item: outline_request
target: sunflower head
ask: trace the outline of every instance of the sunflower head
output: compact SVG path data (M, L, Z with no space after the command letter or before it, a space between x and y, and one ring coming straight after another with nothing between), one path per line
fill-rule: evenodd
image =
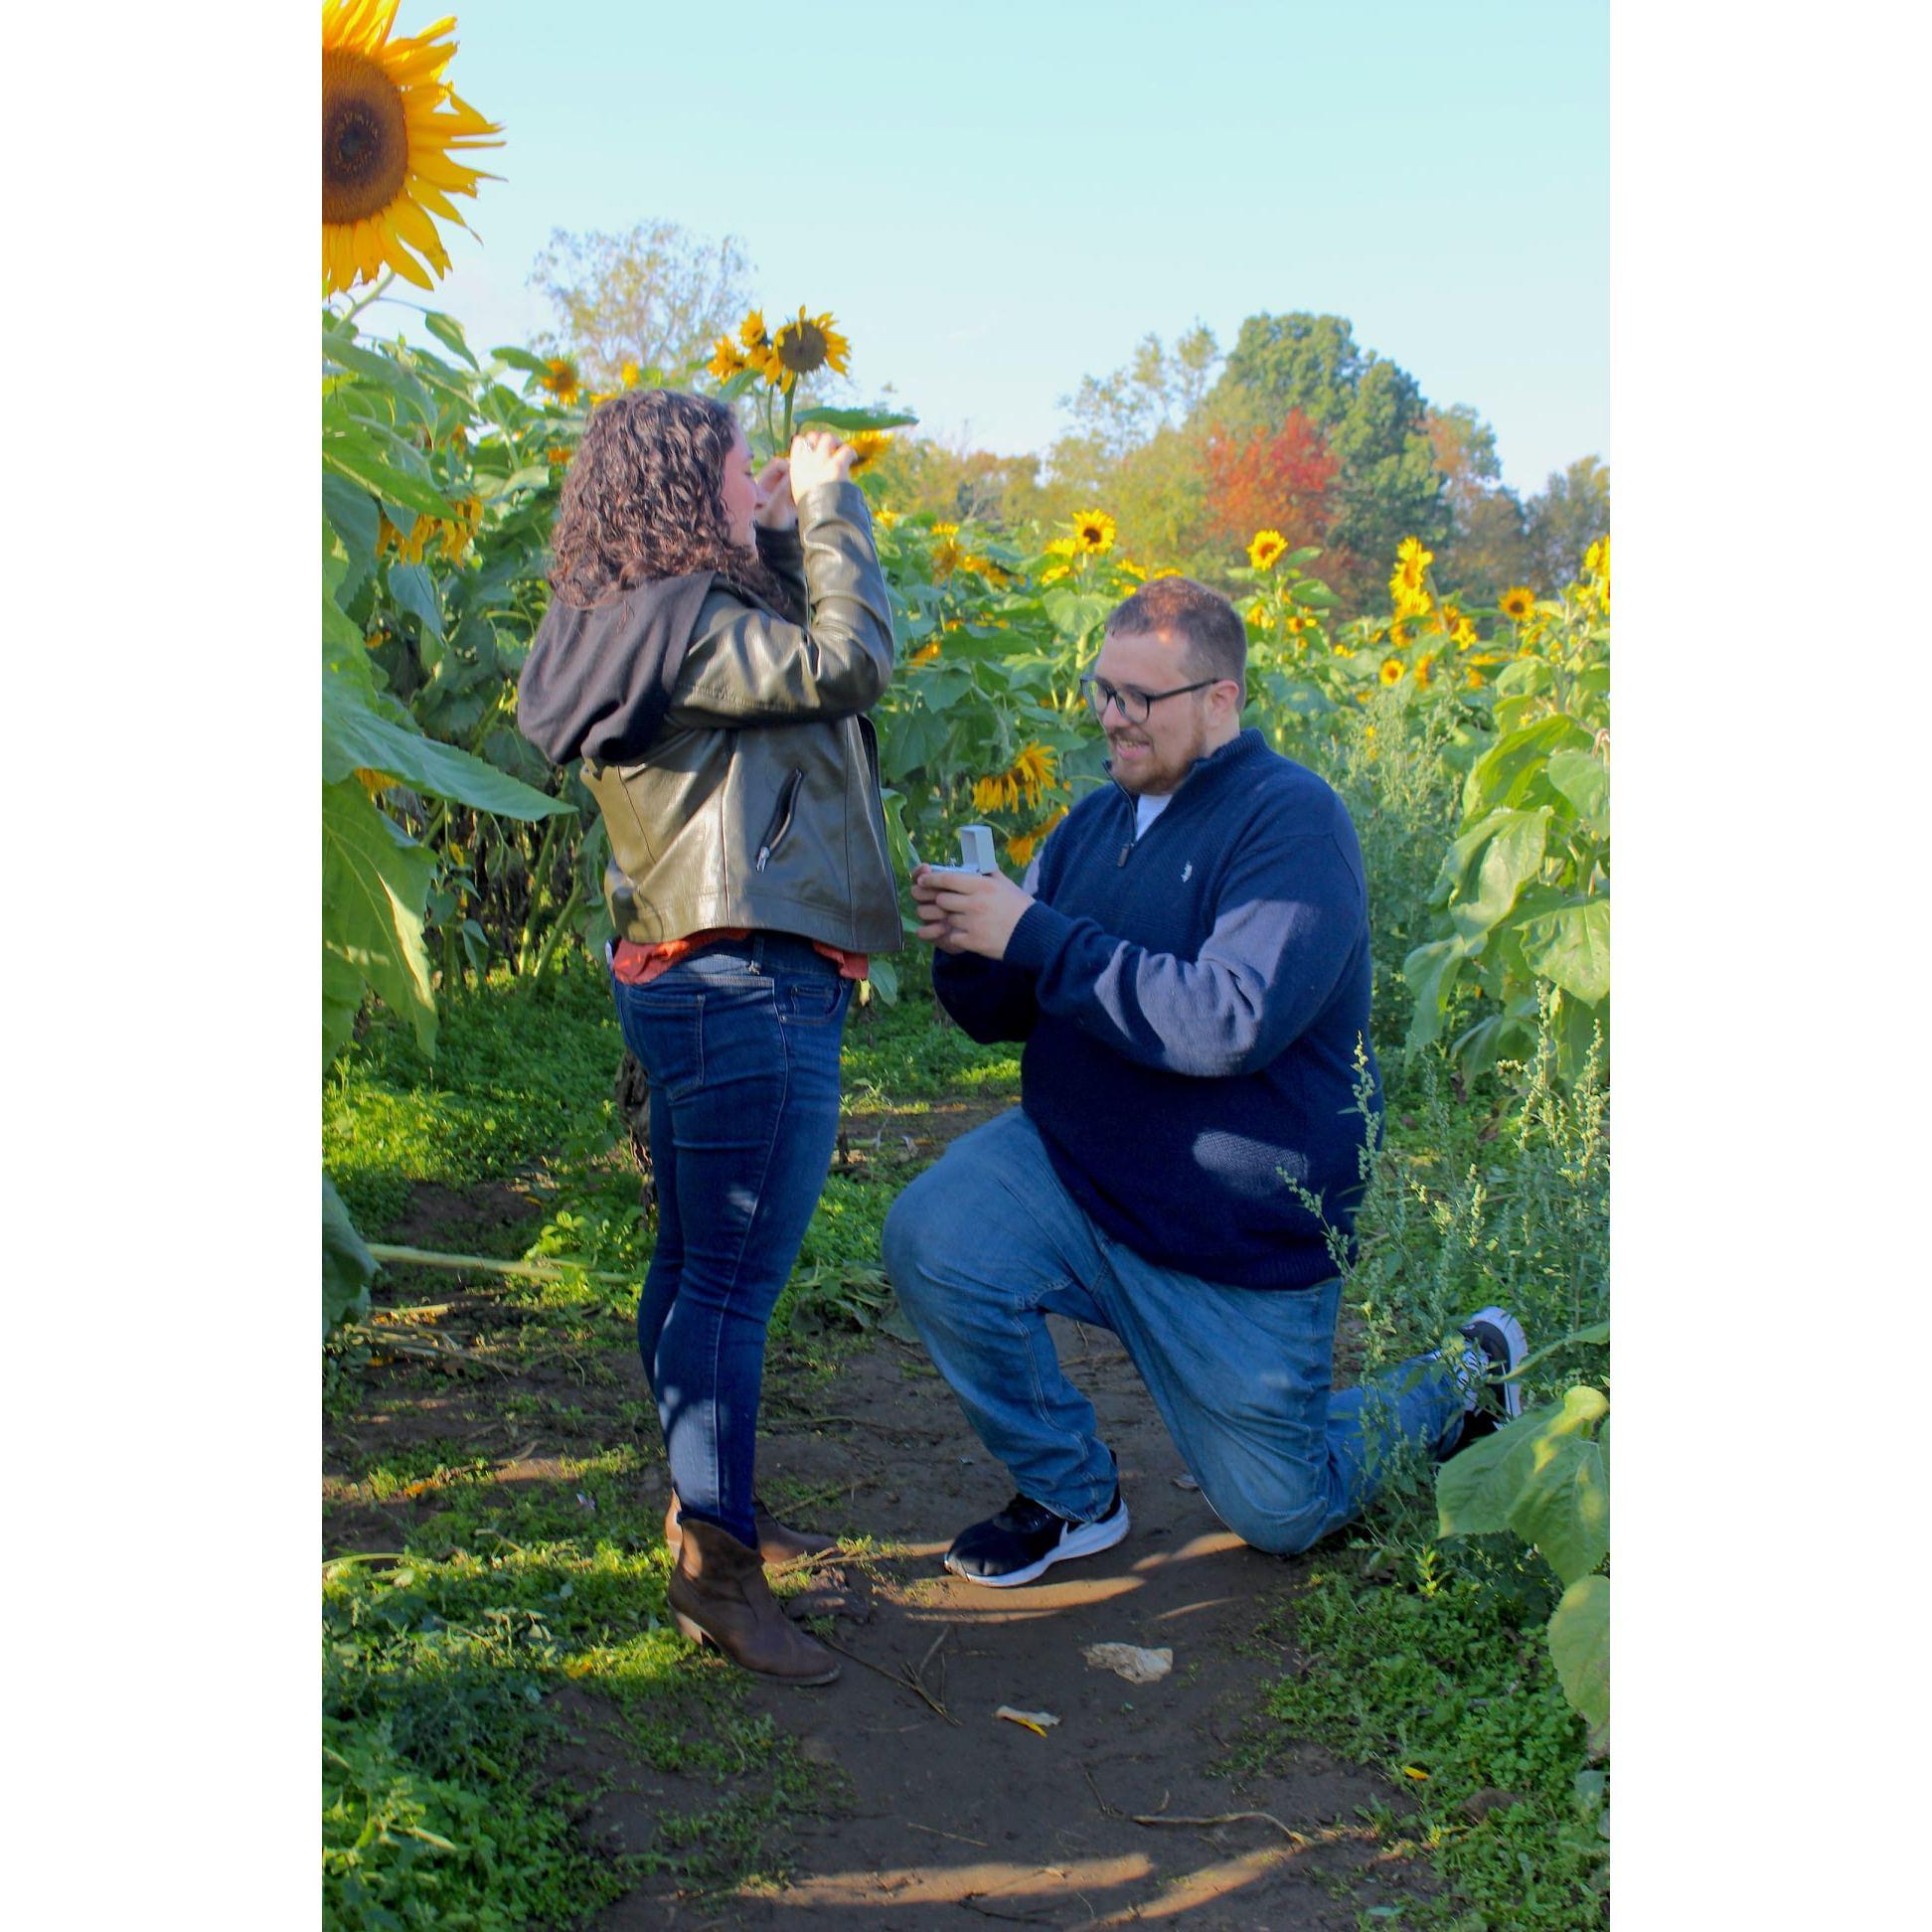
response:
M1094 510L1078 514L1074 520L1073 540L1076 552L1083 555L1100 556L1111 550L1115 541L1116 525L1113 519L1104 511Z
M768 346L767 332L761 310L754 308L747 311L739 326L738 341L744 350L761 350Z
M386 267L426 290L451 266L432 216L465 227L448 195L474 196L484 174L457 157L465 150L500 145L501 128L456 96L441 77L456 48L448 39L454 20L444 18L418 37L390 38L399 0L325 0L322 22L323 60L322 183L324 291L332 294L378 278Z
M620 364L619 378L620 388L626 390L636 387L641 380L643 373L642 366L633 360L627 359Z
M580 386L579 372L576 363L566 357L547 358L545 374L540 378L540 386L566 407L574 403L578 397Z
M1522 623L1534 609L1534 592L1527 586L1518 585L1507 589L1499 600L1499 607L1505 616L1515 623Z
M796 320L785 323L778 331L773 344L776 360L788 375L787 387L798 378L828 366L838 373L846 373L849 342L833 327L833 318L828 312L811 319L802 305Z
M846 438L857 454L851 467L852 473L859 473L871 465L891 446L893 439L889 431L861 429L852 431Z
M1029 742L1018 752L1008 775L1031 805L1038 805L1046 786L1053 781L1055 760L1051 749L1038 742Z
M1399 567L1389 580L1389 588L1394 615L1399 622L1428 615L1433 606L1432 599L1427 589L1409 581Z
M716 341L713 357L707 366L709 373L722 383L726 381L747 367L746 359L734 342L728 336L720 336Z
M1400 682L1404 674L1404 667L1398 659L1388 658L1383 661L1378 674L1380 683L1385 687L1392 686Z
M1256 569L1270 569L1288 548L1285 538L1278 530L1266 529L1256 532L1248 548L1249 564Z

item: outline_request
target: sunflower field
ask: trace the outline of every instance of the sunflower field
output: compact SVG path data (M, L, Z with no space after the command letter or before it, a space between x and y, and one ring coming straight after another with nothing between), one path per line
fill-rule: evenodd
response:
M393 281L430 290L449 262L440 231L486 178L474 162L502 133L448 86L451 21L412 38L394 34L397 0L332 0L324 9L324 306L321 325L323 1063L338 1066L379 1007L402 1021L425 1056L438 1043L438 1007L492 981L542 987L609 935L600 884L608 848L578 772L552 769L516 729L517 680L550 596L547 546L564 472L600 396L568 355L472 344L453 315L419 309L400 334L368 326ZM1417 1066L1432 1108L1447 1089L1474 1125L1444 1129L1470 1176L1500 1121L1549 1149L1533 1208L1568 1233L1537 1264L1549 1279L1602 1247L1599 1158L1609 1021L1609 541L1593 543L1561 586L1515 585L1484 606L1437 582L1431 551L1411 537L1389 558L1386 608L1342 621L1317 549L1259 528L1214 576L1247 625L1249 724L1337 785L1357 821L1370 880L1376 1046L1390 1071ZM985 528L895 506L880 461L914 415L811 403L811 378L861 361L833 311L752 309L702 358L677 368L624 364L619 385L683 387L724 399L760 459L815 422L854 443L892 604L899 669L875 715L895 865L951 859L963 824L989 824L1008 870L1020 877L1075 798L1109 780L1079 688L1112 607L1172 564L1129 553L1104 502L1052 527ZM1556 1563L1571 1615L1552 1631L1565 1693L1602 1739L1605 1705L1607 1378L1598 1285L1571 1293L1542 1403L1442 1501L1441 1533L1518 1539ZM1404 1345L1391 1299L1430 1270L1441 1296L1482 1290L1455 1270L1501 1252L1480 1188L1448 1173L1423 1187L1396 1163L1353 1295L1370 1334L1369 1362ZM329 1180L324 1179L324 1332L366 1313L377 1258ZM916 948L874 961L868 999L890 1007ZM1544 1480L1552 1446L1568 1489Z

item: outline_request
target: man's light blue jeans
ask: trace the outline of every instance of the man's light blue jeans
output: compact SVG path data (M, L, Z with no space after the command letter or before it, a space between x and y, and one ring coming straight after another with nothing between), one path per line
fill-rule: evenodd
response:
M1216 1284L1150 1264L1102 1232L1063 1190L1035 1127L1018 1107L963 1136L898 1198L885 1227L886 1264L900 1301L989 1452L1009 1467L1018 1490L1072 1521L1093 1522L1106 1515L1118 1474L1090 1403L1062 1372L1046 1318L1048 1312L1112 1330L1128 1351L1203 1496L1230 1530L1258 1549L1296 1553L1353 1519L1369 1499L1398 1448L1432 1451L1459 1426L1464 1401L1446 1365L1427 1358L1404 1364L1367 1385L1337 1393L1330 1386L1340 1279L1303 1290L1259 1291Z

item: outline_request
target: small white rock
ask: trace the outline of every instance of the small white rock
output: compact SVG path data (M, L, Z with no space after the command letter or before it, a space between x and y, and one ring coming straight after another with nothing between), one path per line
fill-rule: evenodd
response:
M1104 1643L1086 1647L1082 1654L1089 1667L1107 1669L1131 1684L1142 1685L1159 1681L1171 1672L1173 1664L1172 1648L1148 1649L1122 1643Z

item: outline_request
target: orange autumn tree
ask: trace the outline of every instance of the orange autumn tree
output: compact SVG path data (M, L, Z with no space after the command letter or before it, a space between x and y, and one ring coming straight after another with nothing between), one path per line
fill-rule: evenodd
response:
M1319 427L1298 407L1278 426L1243 434L1217 430L1208 437L1205 452L1208 481L1206 511L1214 540L1243 548L1255 530L1266 528L1280 531L1291 549L1324 542L1336 508L1334 492L1340 464Z

